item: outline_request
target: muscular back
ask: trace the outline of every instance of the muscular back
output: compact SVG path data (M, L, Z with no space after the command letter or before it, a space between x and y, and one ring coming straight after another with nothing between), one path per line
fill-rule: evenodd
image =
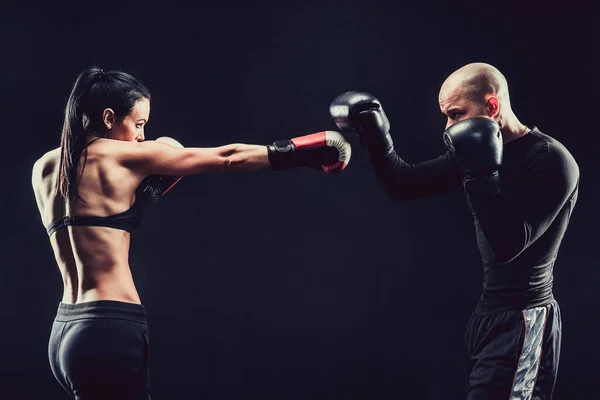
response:
M42 222L46 228L54 221L64 216L107 216L121 213L130 208L135 200L135 190L141 180L133 171L123 166L116 155L125 143L115 140L99 139L87 148L87 160L84 153L79 161L78 173L80 177L78 184L80 199L66 202L57 191L60 149L55 149L45 154L35 163L32 173L32 183ZM69 226L53 233L49 238L64 284L63 303L74 303L97 300L113 300L139 303L140 299L135 288L129 267L128 256L130 241L130 234L124 230L98 226Z

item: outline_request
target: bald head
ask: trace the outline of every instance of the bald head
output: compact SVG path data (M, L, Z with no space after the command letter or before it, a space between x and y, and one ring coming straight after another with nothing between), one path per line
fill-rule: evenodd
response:
M451 74L443 84L440 93L440 97L446 93L459 90L473 101L484 102L487 94L495 95L500 101L508 100L508 85L506 80L502 73L496 68L491 65L483 63L471 63L460 68Z
M506 111L510 111L510 104L507 81L500 71L491 65L483 63L472 63L464 66L455 71L444 81L439 94L439 102L442 113L448 116L450 125L460 119L469 118L480 115L495 116L493 109L489 109L490 105L494 108L494 104L489 105L490 97L497 107L496 114L502 108ZM452 111L459 109L459 113Z

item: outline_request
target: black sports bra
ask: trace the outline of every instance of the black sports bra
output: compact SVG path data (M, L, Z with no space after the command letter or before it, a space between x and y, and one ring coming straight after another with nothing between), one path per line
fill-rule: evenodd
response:
M69 226L101 226L124 230L130 232L139 226L142 220L144 208L143 202L139 193L136 193L136 199L133 205L127 210L118 214L107 216L65 216L54 221L48 226L47 231L49 236L61 228Z

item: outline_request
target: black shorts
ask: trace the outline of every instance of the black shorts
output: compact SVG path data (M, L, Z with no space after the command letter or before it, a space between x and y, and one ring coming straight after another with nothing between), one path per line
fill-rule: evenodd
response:
M149 344L145 310L143 305L114 301L95 301L79 304L59 304L58 312L52 327L48 351L50 364L55 377L64 388L78 400L103 399L118 400L122 399L137 400L149 400Z
M517 399L534 400L548 400L552 398L558 369L561 343L561 320L559 305L554 301L548 305L521 310L512 310L489 314L473 313L469 321L465 337L467 356L467 387L469 400Z

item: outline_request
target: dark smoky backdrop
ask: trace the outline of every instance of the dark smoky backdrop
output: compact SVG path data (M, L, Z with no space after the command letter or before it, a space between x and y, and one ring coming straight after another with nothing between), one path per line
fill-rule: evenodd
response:
M124 70L141 80L152 92L152 109L145 137L172 136L186 146L210 147L233 143L266 143L335 128L327 109L334 96L349 90L368 91L379 98L391 122L391 131L398 154L411 164L440 156L445 150L441 136L446 122L437 102L439 87L449 74L466 63L481 61L497 66L508 79L513 109L522 122L560 140L572 152L582 172L579 198L555 266L555 293L563 314L563 344L555 399L588 399L596 390L598 291L600 285L597 206L600 202L597 118L598 69L597 14L589 5L575 1L555 6L550 2L406 1L341 1L147 3L143 2L4 3L0 8L0 36L3 42L0 69L0 111L2 115L2 273L0 297L5 310L0 331L0 397L4 399L68 399L68 395L54 379L46 356L50 329L62 291L61 279L31 189L31 165L47 151L57 147L66 99L78 73L87 66ZM386 195L355 135L347 134L353 148L350 164L341 174L327 174L309 169L187 176L154 207L146 212L142 226L132 235L130 266L149 319L152 399L451 399L465 398L463 334L481 292L482 270L470 213L461 190L410 202L395 202Z

